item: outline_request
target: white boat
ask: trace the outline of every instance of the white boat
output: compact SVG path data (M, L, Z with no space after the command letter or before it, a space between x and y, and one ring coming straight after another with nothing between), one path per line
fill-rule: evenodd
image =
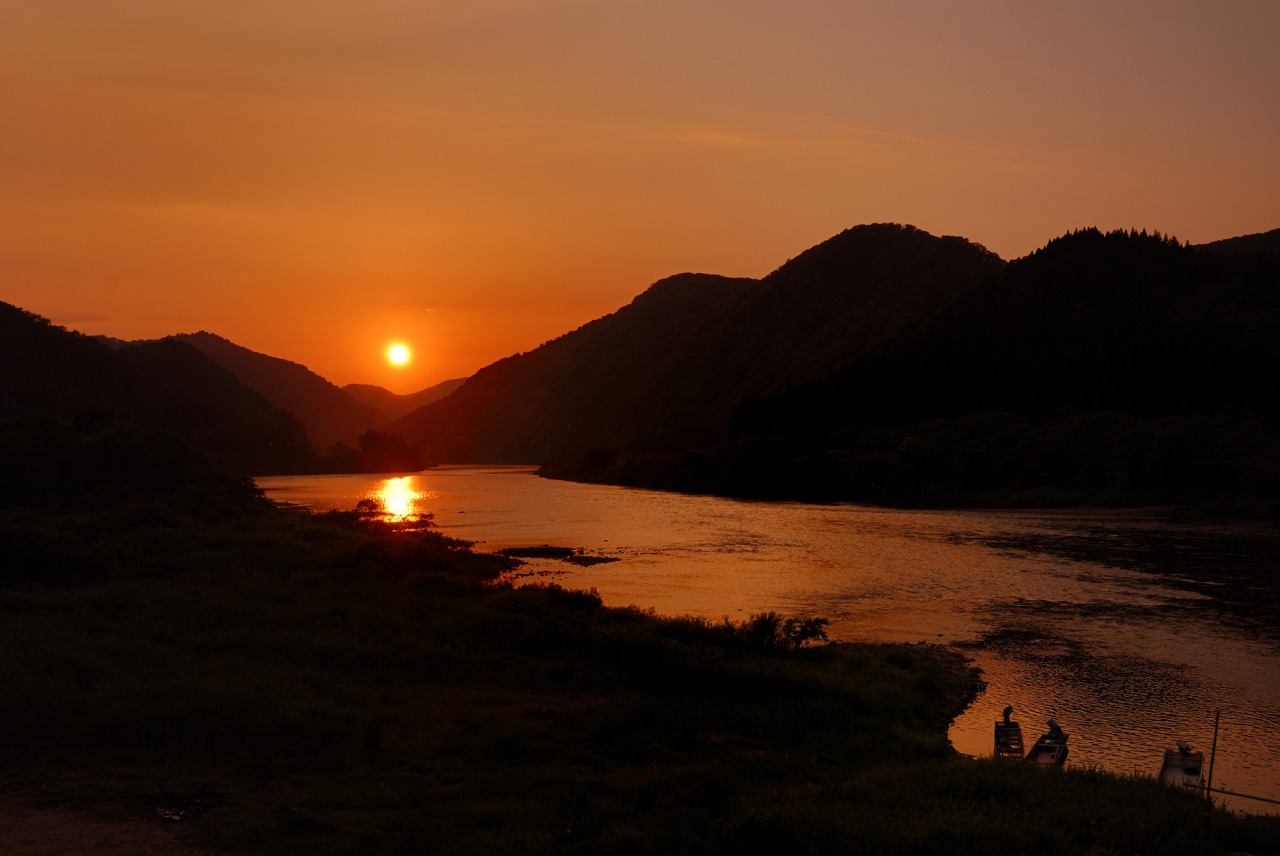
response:
M1203 786L1203 768L1204 752L1196 751L1185 741L1178 739L1176 749L1166 749L1159 775L1161 781L1171 786L1198 789Z

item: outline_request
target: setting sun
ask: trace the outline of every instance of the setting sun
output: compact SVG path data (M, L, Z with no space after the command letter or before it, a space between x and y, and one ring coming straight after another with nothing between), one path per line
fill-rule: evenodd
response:
M387 350L386 355L389 362L394 365L399 366L403 366L408 364L411 358L411 353L408 347L402 344L397 343L390 346Z

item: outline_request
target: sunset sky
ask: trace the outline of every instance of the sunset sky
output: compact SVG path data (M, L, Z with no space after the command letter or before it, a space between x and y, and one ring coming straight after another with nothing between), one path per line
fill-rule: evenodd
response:
M1280 1L1080 0L1071 3L1030 0L472 0L468 2L293 0L0 0L0 298L87 333L139 338L206 329L250 348L306 364L335 383L368 382L406 393L523 351L620 307L659 277L688 270L757 277L844 228L866 222L903 221L938 234L960 234L1012 259L1077 226L1146 227L1197 242L1280 228ZM415 349L409 367L392 369L383 354L394 339Z

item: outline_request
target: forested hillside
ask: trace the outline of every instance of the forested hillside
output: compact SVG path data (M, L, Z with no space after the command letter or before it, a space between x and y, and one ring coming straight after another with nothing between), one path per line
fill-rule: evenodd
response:
M179 437L208 456L219 467L239 473L290 471L314 467L312 450L304 428L294 416L275 407L195 349L181 341L165 340L115 350L89 337L52 325L45 319L8 304L0 303L0 419L7 421L76 418L93 422L123 417Z
M1280 259L1260 254L1225 254L1195 250L1155 234L1089 230L1063 236L967 292L927 324L883 344L832 377L775 395L748 401L736 412L732 440L712 448L665 456L595 456L573 473L581 478L752 496L793 496L950 505L1101 503L1110 504L1221 502L1271 503L1280 490L1280 390L1273 367L1280 364Z
M723 442L732 413L745 397L780 391L793 384L824 377L879 344L928 319L966 289L1001 269L1003 262L983 248L959 238L939 238L910 227L884 224L853 228L798 256L761 280L735 279L704 274L683 274L660 281L623 308L526 354L510 357L482 370L451 396L392 424L432 459L444 461L539 462L577 458L585 450L610 447L632 451L669 451Z
M340 441L352 446L363 432L385 426L389 419L385 413L358 400L303 365L250 350L217 335L202 331L192 334L179 334L173 338L191 345L237 377L243 383L277 406L295 415L303 422L313 443L323 450Z

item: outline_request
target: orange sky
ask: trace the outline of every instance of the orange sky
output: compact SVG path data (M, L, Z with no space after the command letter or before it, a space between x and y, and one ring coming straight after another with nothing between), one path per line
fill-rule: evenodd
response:
M1198 242L1280 227L1280 4L1273 0L1057 2L1046 0L478 0L448 4L409 0L92 0L0 0L0 297L77 330L135 339L206 328L250 348L304 363L336 383L371 382L405 393L525 350L619 307L661 276L687 270L757 276L842 229L864 222L903 221L939 234L961 234L1012 259L1077 226L1146 227ZM415 347L410 368L388 368L382 353L393 338Z

